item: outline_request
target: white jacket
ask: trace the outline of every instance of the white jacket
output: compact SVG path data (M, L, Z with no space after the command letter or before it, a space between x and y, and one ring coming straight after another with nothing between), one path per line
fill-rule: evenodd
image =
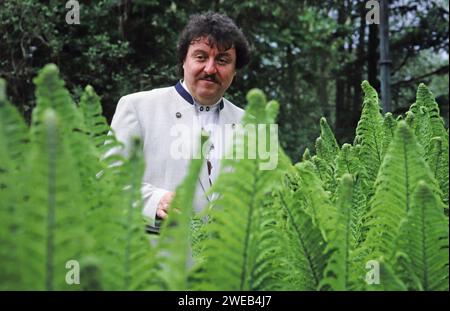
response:
M109 153L119 153L128 158L134 136L142 141L145 161L145 169L143 177L142 192L144 205L143 213L150 221L150 225L155 226L155 219L157 206L162 196L168 191L175 191L177 186L182 182L187 172L190 159L185 156L180 158L177 147L181 141L191 152L198 149L200 133L192 98L178 81L176 86L135 93L122 97L119 101L112 122L111 126L118 140L126 145L122 150L113 150ZM223 129L240 122L245 111L223 98L219 115L219 127ZM203 209L211 198L205 195L210 187L205 160L198 182L194 202L194 207L197 212ZM223 139L221 149L223 154L229 143Z

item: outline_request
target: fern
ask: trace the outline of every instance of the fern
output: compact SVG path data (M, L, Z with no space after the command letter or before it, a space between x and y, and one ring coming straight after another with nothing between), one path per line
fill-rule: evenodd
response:
M124 204L126 215L124 222L125 235L119 238L120 244L116 246L123 250L123 284L120 288L127 290L133 290L146 289L151 281L150 258L150 251L148 239L143 229L144 222L141 215L142 203L140 188L144 167L144 163L142 147L140 141L135 141L129 161L123 167L123 178L121 178L125 197Z
M34 109L32 118L35 122L41 120L41 115L46 109L51 108L55 110L57 114L61 119L61 128L64 131L71 132L75 129L79 129L80 124L82 124L82 119L81 115L77 110L77 108L70 95L70 94L64 86L64 82L59 77L59 71L55 64L49 64L44 67L33 81L36 86L36 108Z
M20 169L28 147L28 138L27 129L23 120L16 109L6 100L6 84L4 80L0 79L0 219L1 223L0 227L0 260L1 264L0 269L0 289L19 289L20 283L20 270L17 264L18 258L16 243L18 234L20 229L19 222L18 205L22 196L22 179Z
M84 205L80 194L80 182L76 172L74 161L70 153L57 116L53 110L48 109L42 113L42 117L34 131L32 146L27 162L27 173L26 188L27 199L20 208L22 230L19 238L22 279L22 289L46 290L79 289L77 285L71 286L66 283L66 263L70 260L80 260L83 254L85 238L85 231L82 225L82 211L79 207Z
M329 194L323 189L322 183L317 175L316 175L314 167L310 162L304 162L296 164L296 166L300 179L300 186L298 191L298 195L302 196L306 203L306 207L305 211L310 215L313 220L314 225L318 227L324 237L325 241L329 242L330 234L335 228L337 212L336 207L331 202Z
M266 257L259 256L262 251L259 247L260 242L265 230L270 230L270 227L263 226L262 207L268 191L278 184L281 177L281 171L277 169L273 170L260 170L260 160L258 156L255 160L248 159L236 160L223 160L221 173L210 191L218 193L220 197L212 203L214 207L210 213L211 221L206 228L208 237L205 241L204 250L204 261L202 273L203 281L200 285L200 289L217 289L234 290L255 289L255 284L264 284L264 274L258 274L258 268L265 264L258 259ZM267 104L264 95L258 90L254 90L248 93L247 99L249 104L243 119L245 124L273 123L278 104L273 102ZM248 146L248 140L244 135L237 143L236 148L243 147L245 151Z
M371 197L373 193L372 189L369 185L368 177L367 172L365 168L361 162L358 156L358 147L353 147L349 144L344 144L338 157L336 161L336 179L338 180L347 173L353 176L355 181L355 186L357 190L358 196L360 199L359 201L354 203L365 213L367 211L366 204L367 198Z
M382 156L384 157L385 154L388 148L391 141L392 141L397 124L397 122L393 117L392 113L388 112L387 112L384 117L383 122L383 143Z
M320 127L321 131L320 138L316 142L316 152L318 156L326 161L330 164L334 163L335 159L339 152L339 146L333 133L325 118L322 117L320 120Z
M446 207L448 212L449 196L449 156L448 141L446 144L443 138L439 137L434 137L430 143L430 150L428 154L427 161L430 167L434 177L436 178L439 184L442 195L441 198Z
M135 139L129 159L116 169L113 176L104 175L105 177L114 178L117 184L117 195L109 190L110 195L113 195L112 209L107 206L103 206L96 211L100 219L106 219L110 222L108 235L97 248L96 253L104 254L106 277L103 281L104 289L115 290L136 290L151 289L154 281L152 277L154 273L152 265L154 255L149 240L144 231L144 221L141 216L142 204L140 189L144 165L142 153L142 147L139 141Z
M195 189L199 175L204 163L204 159L200 158L191 160L188 172L183 182L177 187L173 201L170 206L171 213L161 228L161 233L156 250L157 255L155 264L161 288L165 290L184 290L188 289L188 278L192 264L192 258L190 246L190 242L191 220L193 216L193 204ZM203 135L200 146L204 146L205 140Z
M326 251L331 255L324 273L324 278L319 285L326 288L329 287L334 290L345 290L354 289L355 285L355 260L353 257L353 253L358 243L361 218L361 214L359 210L363 204L353 198L357 195L354 190L354 181L352 175L346 174L342 176L339 186L337 205L337 222Z
M430 90L422 83L418 87L416 98L416 104L419 108L424 107L428 113L430 117L431 129L431 133L432 131L431 137L445 137L445 133L446 133L443 120L440 116L439 107L435 100L434 96Z
M15 107L9 103L6 97L6 84L4 80L0 78L0 130L5 139L5 147L4 152L8 153L8 157L14 160L17 165L22 165L28 146L29 139L28 134L28 129L23 119Z
M448 136L432 93L421 83L416 100L404 117L395 118L389 112L382 118L376 92L365 80L362 85L365 94L362 115L357 127L354 145L344 144L341 149L325 119L320 120L321 133L316 142L316 156L305 149L301 163L292 164L280 147L277 152L278 166L271 170L261 170L263 158L223 160L221 173L210 191L215 198L203 213L193 216L192 202L203 159L192 160L186 180L177 188L169 217L163 224L160 237L150 237L145 234L140 188L144 164L140 142L136 141L129 160L118 156L114 151L120 144L102 116L100 101L91 86L86 88L77 108L53 64L41 70L35 81L37 107L33 112L31 129L27 127L17 111L6 99L4 80L0 80L0 269L0 289L53 290L374 290L448 290ZM262 92L252 89L247 98L249 103L242 122L248 129L275 123L279 107L277 102L267 102ZM238 139L231 152L241 151L269 140L269 130L254 136L244 131L236 133ZM81 284L68 285L66 263L70 260L78 260L81 270ZM380 267L373 275L380 282L371 282L370 259Z
M365 168L361 162L358 156L358 152L356 147L353 147L349 144L344 144L336 160L336 174L335 179L337 180L345 174L351 174L357 180L362 192L368 197L372 195L370 186L368 184L368 177L367 172Z
M100 101L100 97L97 95L92 87L88 85L85 89L81 98L79 106L83 116L83 120L85 128L85 133L96 147L98 153L102 155L101 161L107 166L113 166L118 163L122 163L123 160L118 153L111 151L115 148L122 147L122 144L117 141L111 129L102 113L102 107Z
M331 165L325 160L316 155L311 158L311 161L314 165L315 170L318 176L322 182L322 184L324 188L328 193L333 194L336 187L335 170L333 166ZM319 138L316 140L320 140L320 136Z
M95 174L99 172L104 168L98 160L99 154L89 139L89 137L81 113L73 102L68 91L64 87L64 83L59 77L59 72L55 65L46 65L40 72L37 78L35 78L37 99L37 107L33 114L33 123L36 123L35 118L39 118L39 112L46 107L53 107L61 118L62 124L61 130L64 132L61 135L65 137L71 152L80 176L81 187L87 202L93 206L98 206L97 198L97 194L94 186L96 182Z
M322 117L320 120L320 126L321 132L320 137L317 138L315 146L316 150L317 157L313 161L321 172L321 179L323 180L325 188L329 191L333 193L336 188L337 182L334 178L335 172L335 162L340 150L337 142L332 131L325 118Z
M359 156L368 173L369 181L372 182L376 180L377 173L382 161L383 155L382 153L383 149L383 119L381 115L378 97L376 92L367 81L363 81L362 86L365 95L360 122L359 120L356 131L355 144L360 144L361 146Z
M408 271L414 273L420 281L420 288L412 287L413 290L421 289L426 290L444 290L448 291L449 277L449 272L448 263L449 259L448 246L448 224L446 219L442 212L442 204L440 200L429 186L425 182L420 181L414 192L410 210L400 226L397 252L404 253L408 255L410 268Z
M373 251L372 255L376 257L383 256L387 258L392 251L394 240L398 233L398 224L405 217L411 206L412 194L419 180L423 180L432 185L436 184L425 161L418 155L421 155L421 148L417 142L413 134L403 120L398 125L394 138L389 147L378 175L375 186L376 190L371 203L371 210L368 216L372 218L369 222L370 230L366 242L366 246Z
M104 147L107 139L107 134L110 129L107 122L105 118L102 114L102 109L99 96L95 92L92 86L88 85L85 89L82 95L79 106L83 116L84 123L87 129L87 133L97 148L99 148L101 153L103 153L102 147Z
M290 267L289 272L288 283L292 284L290 289L301 290L316 290L319 284L322 279L328 256L325 252L326 243L318 227L313 224L313 219L304 210L304 202L296 195L287 190L282 189L279 197L281 208L286 215L287 220L285 228L280 228L277 233L285 237L277 237L277 234L272 234L277 238L278 242L273 242L284 246L281 253L276 254L278 257L282 253L286 255L280 257L286 257L287 263Z
M258 255L255 261L254 274L256 276L253 285L253 289L258 290L290 290L299 288L296 285L300 278L296 273L292 273L293 269L297 268L290 259L296 258L295 254L292 254L291 244L285 232L287 228L285 213L281 207L280 196L280 191L268 195L264 202L264 206L261 210L261 218L265 219L261 224L261 232ZM279 256L280 252L287 256ZM293 271L300 272L298 269Z
M302 161L306 161L311 160L311 156L310 152L308 148L305 148L304 152L302 156Z

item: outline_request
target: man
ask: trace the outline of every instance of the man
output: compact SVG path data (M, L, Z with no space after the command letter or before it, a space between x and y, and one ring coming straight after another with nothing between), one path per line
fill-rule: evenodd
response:
M201 129L209 132L210 142L206 151L206 160L200 175L194 201L195 211L200 211L211 198L205 195L219 172L220 159L226 151L224 146L225 142L220 132L227 125L239 123L243 115L244 111L225 99L223 95L232 83L235 73L249 62L249 45L242 32L231 19L224 15L210 12L200 15L193 15L180 36L178 44L178 55L184 78L174 86L131 94L120 98L111 126L118 140L124 143L125 147L121 152L126 157L129 153L133 137L139 137L143 143L145 162L142 191L144 203L143 213L150 221L150 226L155 226L155 219L165 219L170 212L169 206L177 186L184 178L190 161L189 157L179 157L179 141L187 148L187 153L191 154L198 146Z

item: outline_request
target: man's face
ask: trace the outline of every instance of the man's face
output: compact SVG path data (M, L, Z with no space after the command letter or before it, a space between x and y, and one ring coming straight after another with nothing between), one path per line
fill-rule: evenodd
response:
M208 39L203 37L192 42L188 49L186 57L183 64L184 76L184 80L188 88L195 100L204 105L213 105L220 99L231 84L236 72L235 66L236 64L236 52L234 47L224 51L219 51L217 46L210 47Z

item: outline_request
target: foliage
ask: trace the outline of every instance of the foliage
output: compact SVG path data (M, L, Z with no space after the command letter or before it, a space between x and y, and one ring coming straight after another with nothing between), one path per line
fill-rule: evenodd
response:
M70 96L55 65L46 65L35 79L37 102L30 129L6 98L4 81L0 79L0 271L0 289L53 290L410 290L448 290L448 161L448 132L439 116L439 110L426 86L421 84L405 120L395 120L391 114L381 115L376 92L366 81L362 83L365 94L361 119L357 126L355 143L340 146L325 119L321 119L315 153L306 151L301 162L293 164L279 145L277 151L278 166L273 169L260 169L264 161L261 157L237 159L229 157L223 160L222 171L210 191L215 198L201 214L194 215L192 205L197 181L204 159L194 159L184 180L177 189L171 208L175 211L163 223L160 236L153 240L145 234L140 189L144 166L141 142L135 140L129 160L111 155L109 151L120 146L101 114L100 100L91 86L86 88L78 105ZM248 104L244 118L244 129L275 123L279 107L276 101L268 101L261 90L251 90L247 96ZM260 135L251 135L248 130L239 131L231 152L247 150L261 141L268 141L270 133L257 127ZM68 264L75 262L80 266L80 284L73 284ZM367 282L375 271L368 271L374 262L379 266L379 284Z
M181 76L177 70L176 43L179 34L191 14L211 10L224 13L233 18L249 39L252 49L252 59L249 65L238 73L226 97L239 106L244 107L246 91L257 85L272 98L277 98L281 104L279 116L281 145L293 161L298 161L305 148L313 148L320 117L325 116L340 144L353 141L354 130L361 112L359 83L366 77L375 89L379 90L378 26L366 24L367 9L364 1L250 0L205 1L107 0L96 1L80 0L80 24L67 24L64 19L68 11L64 4L68 1L2 0L0 4L0 75L6 79L12 102L26 118L27 124L31 119L31 111L36 106L32 79L46 63L55 63L59 67L68 89L78 101L84 91L80 86L91 84L102 97L103 113L111 121L118 99L126 94L175 84ZM392 0L390 4L390 41L392 84L392 104L394 117L404 112L413 100L418 82L423 81L433 90L448 124L448 97L448 1Z

